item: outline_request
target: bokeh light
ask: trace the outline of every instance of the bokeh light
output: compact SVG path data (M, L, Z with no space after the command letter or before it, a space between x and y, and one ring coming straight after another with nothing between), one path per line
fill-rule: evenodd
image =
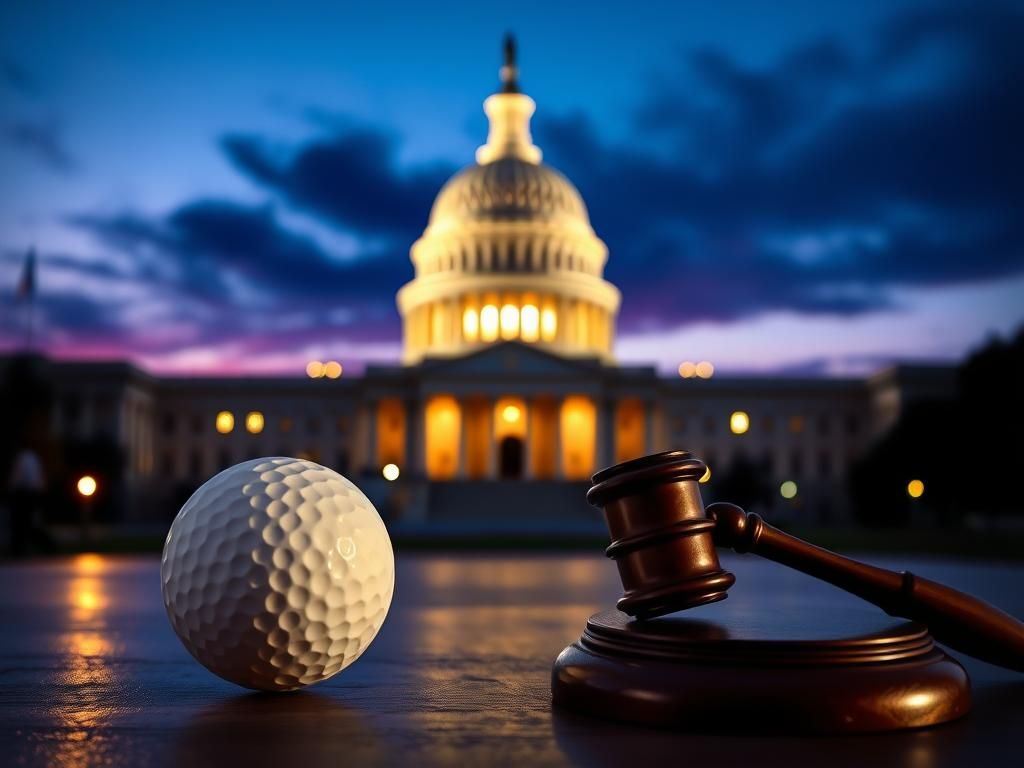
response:
M216 415L215 422L215 427L217 432L221 434L228 434L232 432L235 425L235 421L233 413L230 411L225 410L220 412Z
M83 497L88 498L94 495L97 490L98 486L96 479L92 476L87 474L79 478L76 485L78 493Z
M792 499L796 497L798 492L798 486L793 480L788 480L781 483L779 491L781 496L786 499Z
M730 428L733 433L737 435L745 434L749 430L750 424L749 415L743 411L734 411L730 417Z
M390 481L394 481L400 476L400 469L395 463L388 463L383 467L382 472L383 477L390 482Z

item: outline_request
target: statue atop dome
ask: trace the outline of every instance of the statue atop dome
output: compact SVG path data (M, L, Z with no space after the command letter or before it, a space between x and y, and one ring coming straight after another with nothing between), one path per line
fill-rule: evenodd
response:
M504 39L504 63L500 70L500 75L503 93L519 93L518 76L518 69L516 61L516 45L514 36L510 33L507 33Z

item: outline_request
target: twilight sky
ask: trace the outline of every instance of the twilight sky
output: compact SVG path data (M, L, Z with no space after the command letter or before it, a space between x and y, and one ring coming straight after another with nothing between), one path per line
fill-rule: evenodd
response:
M893 360L955 360L994 333L1008 333L1024 319L1024 3L868 1L514 3L190 2L15 1L0 10L0 349L21 343L25 307L12 298L27 247L39 250L37 336L52 355L132 359L155 372L301 372L308 358L340 359L352 372L368 361L396 361L401 334L393 294L412 274L407 248L422 230L436 191L486 137L482 100L496 88L501 35L511 29L520 41L521 84L539 105L533 133L548 162L569 175L588 203L594 228L611 249L606 276L624 292L617 352L622 361L655 363L669 371L684 359L711 359L722 372L864 373Z

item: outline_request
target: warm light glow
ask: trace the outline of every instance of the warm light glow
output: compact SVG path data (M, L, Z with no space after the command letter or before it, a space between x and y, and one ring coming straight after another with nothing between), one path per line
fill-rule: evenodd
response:
M743 411L734 411L730 417L730 429L734 434L739 435L746 433L749 429L750 425L749 415Z
M222 434L227 434L233 431L235 423L233 413L229 411L221 411L216 415L215 422L216 431Z
M916 479L912 479L907 485L907 493L912 498L919 498L923 495L925 488L923 481Z
M711 477L711 471L709 466L706 468L704 473L699 480L699 483L706 483L710 481Z
M93 496L97 489L97 482L93 476L89 475L82 475L77 482L77 490L80 495L86 498Z
M322 362L317 360L313 360L308 363L305 370L308 377L313 378L321 378L324 374L324 366Z
M461 412L459 404L454 397L447 395L433 396L428 402L425 411L426 428L425 443L427 451L426 466L428 477L433 480L445 480L452 479L457 475L459 463L461 420Z
M74 564L76 571L85 574L94 574L104 569L104 561L101 555L94 553L82 553L75 557Z
M265 420L263 414L258 411L251 411L246 415L245 426L248 432L252 434L259 434L264 430Z
M708 361L702 361L695 366L695 372L698 377L705 379L710 379L714 374L714 367L712 363Z
M518 335L519 329L519 310L514 304L505 304L501 309L500 313L501 337L507 340L515 339Z
M521 337L524 341L531 342L537 341L540 335L540 313L537 307L528 303L522 309L520 315Z
M502 418L509 423L515 423L520 419L521 413L519 408L514 405L507 405L502 412Z
M388 463L383 467L382 472L383 477L388 481L394 481L400 476L400 469L395 463Z
M786 480L780 486L780 494L783 498L790 499L795 498L798 492L797 484L791 480Z
M554 341L557 333L557 315L553 308L547 307L542 310L540 319L541 329L541 337L543 341L548 342Z
M489 304L481 308L480 317L480 332L481 340L487 342L493 341L498 338L499 326L499 314L497 306Z
M330 379L336 379L341 377L343 372L343 367L338 361L329 361L324 366L324 375Z
M479 333L479 318L476 309L472 307L467 307L464 311L462 321L463 333L466 340L473 342L477 341Z
M591 399L581 396L569 396L563 402L560 421L562 444L562 464L564 477L571 480L585 480L593 473L596 441L596 407Z
M696 374L696 365L690 361L685 361L680 364L678 368L679 376L683 378L693 378Z

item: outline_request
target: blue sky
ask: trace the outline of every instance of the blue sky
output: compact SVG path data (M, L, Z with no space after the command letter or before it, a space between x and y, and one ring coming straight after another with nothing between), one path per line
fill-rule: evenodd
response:
M153 371L300 372L306 358L340 358L354 371L367 361L396 359L400 334L393 293L411 274L407 253L443 180L470 159L487 132L480 102L496 87L501 35L511 29L520 40L522 84L539 104L533 130L547 161L569 174L590 206L594 226L612 250L607 275L624 290L618 357L672 369L682 359L712 359L720 370L860 374L895 359L957 359L992 333L1007 333L1024 319L1024 112L1018 86L1024 79L1024 15L1019 4L858 2L588 3L517 3L514 9L466 3L6 3L0 20L0 289L11 295L27 246L39 249L38 335L59 356L130 357ZM0 312L0 346L18 345L23 307L5 299Z

